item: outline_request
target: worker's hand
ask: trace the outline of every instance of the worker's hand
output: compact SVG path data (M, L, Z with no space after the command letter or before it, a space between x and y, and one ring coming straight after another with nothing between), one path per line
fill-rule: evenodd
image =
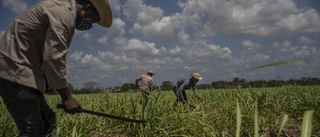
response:
M61 103L63 103L63 105L65 112L73 114L82 112L82 108L80 103L74 98L72 96L70 97L66 100L65 100Z
M182 104L186 104L187 103L183 98L182 100Z
M68 88L64 88L62 89L58 89L58 91L61 97L64 110L65 110L65 112L73 114L82 112L82 108L80 103L72 96L70 91L68 91Z

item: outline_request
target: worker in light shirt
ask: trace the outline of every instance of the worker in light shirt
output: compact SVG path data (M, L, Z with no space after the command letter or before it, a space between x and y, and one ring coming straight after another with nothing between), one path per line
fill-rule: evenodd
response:
M97 23L106 28L110 27L112 23L112 13L108 0L44 0L36 4L20 14L14 19L0 40L0 94L5 105L8 111L14 120L19 132L18 136L29 137L34 137L55 136L56 130L56 117L54 112L48 105L44 97L43 92L57 90L61 98L63 107L65 112L73 114L82 112L81 104L73 97L68 89L68 83L66 77L66 58L75 30L76 29L82 31L92 28L92 23Z
M153 76L154 75L155 75L153 70L149 70L147 73L140 76L136 79L135 84L135 85L140 88L139 89L142 94L142 98L141 105L142 103L145 108L149 101L149 95L152 90Z

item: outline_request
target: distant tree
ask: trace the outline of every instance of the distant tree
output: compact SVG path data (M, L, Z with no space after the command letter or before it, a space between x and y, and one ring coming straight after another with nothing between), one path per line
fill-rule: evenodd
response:
M233 80L234 83L236 83L240 82L240 78L238 77L234 77Z
M170 81L163 81L161 86L161 90L172 90L173 88L173 83Z
M247 79L237 77L233 78L233 81L232 82L234 83L230 83L232 87L242 87L240 88L248 87L248 83L247 85L246 80Z
M275 77L276 80L278 81L282 81L283 79L281 75L276 74Z
M92 92L97 91L101 89L98 84L97 82L85 82L87 83L83 83L83 89L81 89L85 91L83 92L87 92L94 93Z
M244 83L247 81L246 79L242 78L239 80L239 82Z
M115 93L120 92L121 92L121 87L120 86L116 86L112 89L110 90Z
M289 79L287 82L288 84L293 85L297 85L297 80L295 79Z
M215 81L217 82L212 82L211 85L212 88L218 89L222 89L227 88L228 82L224 81Z
M67 85L68 83L68 90L71 92L75 91L74 90L74 88L72 84L68 82Z
M134 83L126 83L121 86L121 91L126 91L133 90L137 89L137 88Z

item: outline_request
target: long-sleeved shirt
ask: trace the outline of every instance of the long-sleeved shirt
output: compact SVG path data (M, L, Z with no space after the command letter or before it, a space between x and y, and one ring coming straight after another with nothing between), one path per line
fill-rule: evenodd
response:
M175 83L174 88L180 97L182 97L182 91L186 91L184 90L189 89L191 88L195 96L197 96L196 87L196 83L192 83L192 82L191 78L187 79L182 79L178 80L176 84Z
M76 10L76 5L75 0L46 0L40 2L22 13L14 19L0 41L0 78L20 84L36 89L43 92L48 88L53 89L59 89L67 87L66 72L66 56L75 30Z
M144 74L140 76L136 79L136 80L135 84L138 85L140 90L144 92L151 92L152 88L152 86L153 78L151 76Z

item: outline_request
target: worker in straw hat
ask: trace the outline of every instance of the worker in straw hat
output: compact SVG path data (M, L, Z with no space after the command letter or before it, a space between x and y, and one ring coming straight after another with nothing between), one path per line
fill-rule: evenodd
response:
M178 102L185 104L187 103L187 98L185 90L191 88L193 91L194 95L197 99L201 99L200 98L197 94L196 89L196 85L199 80L202 80L202 76L198 73L193 73L195 74L189 74L192 76L188 79L182 79L178 80L176 84L173 86L173 90L176 96L176 100L173 106L176 106Z
M139 102L142 103L144 108L145 108L148 103L149 99L149 95L152 90L153 76L154 75L155 75L153 70L149 70L147 73L140 76L136 79L135 84L135 85L140 88L139 89L142 94L143 102Z
M18 136L31 137L54 136L56 127L55 114L47 104L43 92L56 90L60 95L65 112L74 114L83 111L80 103L73 97L68 89L66 74L66 55L69 49L70 44L74 34L75 30L87 30L91 28L93 23L97 23L104 27L110 27L112 23L112 13L108 0L47 0L41 1L20 14L15 18L6 31L0 41L0 94L5 105L14 120L19 132Z

